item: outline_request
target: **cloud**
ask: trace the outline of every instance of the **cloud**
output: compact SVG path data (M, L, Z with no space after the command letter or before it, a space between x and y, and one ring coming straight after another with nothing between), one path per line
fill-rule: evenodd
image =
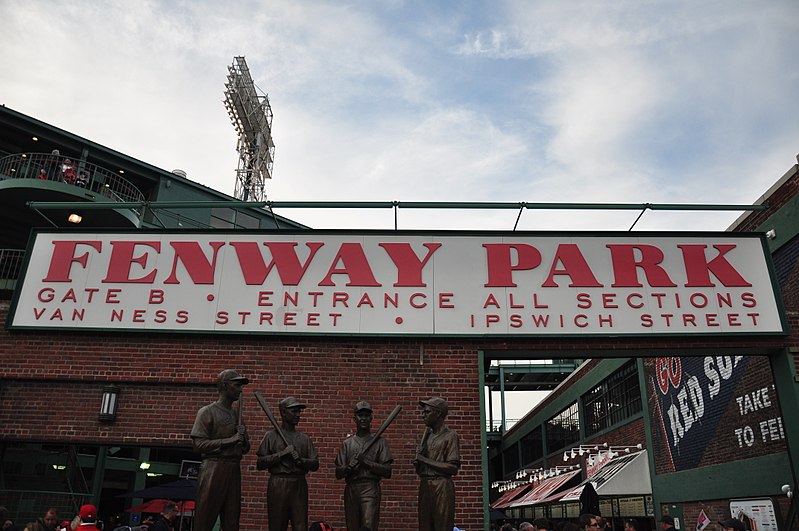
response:
M257 85L269 94L275 116L273 127L277 149L274 177L266 189L273 200L416 200L586 202L752 202L793 163L796 151L799 69L792 55L797 4L789 0L769 2L610 1L548 2L513 1L469 4L395 2L378 5L312 1L252 0L223 11L211 1L180 3L149 0L132 9L118 3L81 1L65 4L34 0L24 3L0 3L6 33L0 51L8 75L0 79L3 104L166 169L182 168L196 181L232 194L237 160L235 134L221 102L227 69L234 55L245 55ZM400 211L401 227L512 228L518 212L514 211ZM627 229L639 212L529 211L522 213L519 227ZM321 210L280 212L316 226L393 227L393 211L360 213ZM699 219L647 212L637 226L664 228L724 228L727 221L709 215Z

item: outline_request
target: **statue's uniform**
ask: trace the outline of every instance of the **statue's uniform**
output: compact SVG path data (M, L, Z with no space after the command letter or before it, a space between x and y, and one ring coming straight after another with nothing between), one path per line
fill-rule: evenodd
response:
M222 445L222 440L234 436L237 432L237 423L233 409L227 409L216 402L199 409L191 433L195 452L201 454L202 461L197 488L194 531L211 531L215 524L217 517L221 517L221 531L238 531L241 508L241 484L240 461L250 448L248 438L245 445L240 444Z

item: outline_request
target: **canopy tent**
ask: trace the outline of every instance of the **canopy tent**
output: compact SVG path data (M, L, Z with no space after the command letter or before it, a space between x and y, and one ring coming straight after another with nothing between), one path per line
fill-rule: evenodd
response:
M579 501L581 493L588 482L592 483L599 496L612 496L643 495L652 494L652 489L646 449L635 453L615 458L609 461L592 476L581 483L561 498L561 501Z
M572 480L580 474L581 470L572 470L544 480L538 483L533 490L510 504L511 507L525 506L540 503L545 499L568 484Z
M495 509L501 509L509 506L511 502L524 494L534 487L534 483L527 483L527 484L517 487L506 492L503 495L490 505L490 508Z

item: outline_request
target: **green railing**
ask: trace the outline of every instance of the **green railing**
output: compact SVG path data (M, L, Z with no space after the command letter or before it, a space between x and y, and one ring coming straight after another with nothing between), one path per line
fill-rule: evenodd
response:
M0 158L0 179L29 179L62 183L90 191L116 202L139 202L144 201L144 194L129 181L118 174L96 165L58 154L32 153L20 153Z

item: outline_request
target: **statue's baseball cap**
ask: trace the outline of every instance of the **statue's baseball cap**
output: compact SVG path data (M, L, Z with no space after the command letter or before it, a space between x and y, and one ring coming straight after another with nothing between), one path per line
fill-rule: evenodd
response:
M373 409L369 402L365 401L360 401L355 405L354 410L354 412L357 413L362 410L367 410L371 412Z
M446 400L440 397L432 397L426 400L420 400L419 403L422 406L427 405L438 410L443 414L448 414L448 404Z
M219 373L218 380L221 383L231 381L236 381L241 382L242 385L245 385L249 383L249 379L240 375L236 370L230 369L226 369Z
M299 407L304 409L308 406L293 396L289 396L281 400L279 404L281 408L289 409L290 408Z

